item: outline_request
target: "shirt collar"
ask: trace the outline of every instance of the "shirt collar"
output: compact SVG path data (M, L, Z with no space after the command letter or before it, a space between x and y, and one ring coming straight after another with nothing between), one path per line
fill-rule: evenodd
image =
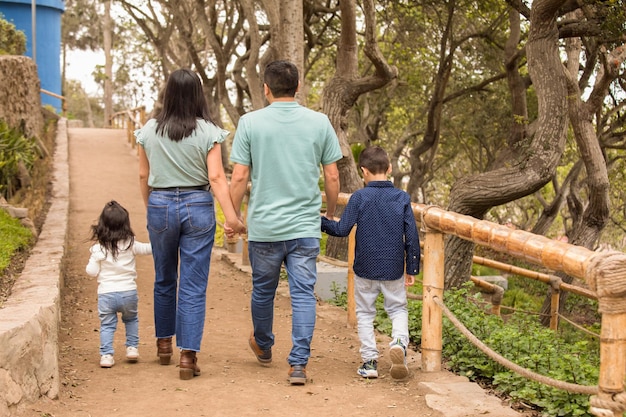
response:
M292 107L296 107L300 106L298 102L296 101L276 101L269 105L272 107L281 107L285 108Z
M367 185L367 187L372 187L383 188L394 187L393 183L392 182L387 180L388 181L370 181Z

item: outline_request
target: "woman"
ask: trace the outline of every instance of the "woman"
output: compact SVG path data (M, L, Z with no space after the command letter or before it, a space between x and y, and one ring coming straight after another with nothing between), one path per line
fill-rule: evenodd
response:
M138 142L140 188L147 210L147 225L152 246L155 270L154 311L157 342L157 353L163 366L169 364L172 353L172 336L176 335L176 345L180 350L180 379L190 379L200 374L196 354L200 349L204 325L209 267L216 225L212 190L226 216L225 229L228 235L245 231L244 225L238 218L229 195L229 189L222 163L220 146L228 132L217 127L211 122L200 79L197 74L187 69L180 69L173 72L168 79L163 96L163 106L158 115L135 133Z

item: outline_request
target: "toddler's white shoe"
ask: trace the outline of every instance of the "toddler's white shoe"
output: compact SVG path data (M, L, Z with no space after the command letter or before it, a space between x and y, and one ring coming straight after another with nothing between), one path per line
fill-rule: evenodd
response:
M137 361L139 357L138 348L133 346L129 346L127 347L126 348L126 356L127 360L133 362Z
M115 363L113 356L109 354L106 354L101 356L100 365L103 368L111 368Z

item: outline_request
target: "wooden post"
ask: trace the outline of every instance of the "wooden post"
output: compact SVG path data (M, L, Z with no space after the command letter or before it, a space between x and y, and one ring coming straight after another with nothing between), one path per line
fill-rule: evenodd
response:
M352 229L349 235L348 246L348 265L347 288L347 310L348 316L347 321L349 326L353 328L356 327L357 322L356 315L356 307L354 285L354 273L353 266L355 255L355 251L356 243L355 239L356 229L356 224Z
M227 251L231 253L236 253L237 251L237 245L240 239L240 237L235 237L231 238L225 237L224 241Z
M250 264L249 254L248 247L248 242L247 235L242 237L242 265L249 266Z
M554 331L558 330L559 317L558 316L560 301L560 289L557 287L551 287L551 295L550 318L550 329Z
M598 386L599 390L598 397L607 401L614 401L613 395L624 392L624 382L626 374L626 314L622 313L615 314L607 313L603 313L601 322L600 367Z
M130 115L127 115L127 121L128 119L127 126L127 133L128 143L130 143L132 149L135 149L136 144L133 129L133 124Z
M435 296L443 302L444 272L444 234L433 230L426 230L424 247L423 278L422 336L421 344L422 352L422 371L427 372L436 372L441 370L442 354L442 311L434 301Z

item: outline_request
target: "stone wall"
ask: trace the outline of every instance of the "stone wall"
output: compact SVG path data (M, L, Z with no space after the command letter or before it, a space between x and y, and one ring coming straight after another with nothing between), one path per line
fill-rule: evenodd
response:
M63 281L63 270L69 207L69 174L67 148L67 130L65 118L58 121L54 157L51 205L37 242L25 264L23 271L13 287L12 294L0 309L0 416L10 416L43 396L54 398L58 397L60 386L58 363L58 332L60 320L60 287ZM21 128L26 136L41 137L43 119L36 68L28 57L0 56L0 118L8 122L12 127Z
M40 91L40 81L38 77L36 64L29 57L8 55L0 55L0 120L7 122L9 126L19 129L28 137L41 137L43 129L43 118Z

